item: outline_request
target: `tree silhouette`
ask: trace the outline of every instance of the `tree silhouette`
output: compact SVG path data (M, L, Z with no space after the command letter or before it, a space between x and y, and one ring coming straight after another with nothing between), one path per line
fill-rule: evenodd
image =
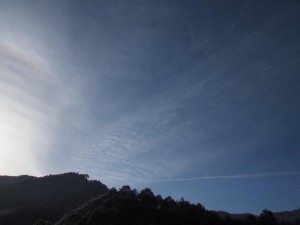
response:
M266 209L265 210L264 209L258 218L259 225L279 225L279 223L275 217L274 216L272 212Z

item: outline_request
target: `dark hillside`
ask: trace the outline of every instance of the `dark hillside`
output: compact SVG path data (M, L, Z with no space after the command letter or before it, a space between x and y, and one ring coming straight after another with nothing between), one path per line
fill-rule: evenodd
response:
M279 212L274 213L274 216L279 220L287 221L291 222L297 220L300 222L300 207L299 209L291 211L287 211Z
M231 218L229 213L224 212L223 218L219 217L217 212L207 210L200 204L192 204L183 199L176 201L169 197L163 199L160 195L155 196L150 189L147 188L139 192L135 190L131 190L129 186L123 186L119 191L113 189L101 196L92 200L79 208L68 213L58 221L55 225L141 225L226 225L299 225L299 221L291 223L283 222L279 222L271 211L265 210L257 217L250 214L245 214L243 218ZM42 225L47 223L39 223Z
M279 221L288 222L292 223L293 222L298 221L297 224L300 224L300 209L298 209L296 210L291 211L275 212L273 213L274 217ZM229 217L232 219L238 219L242 220L250 216L255 216L253 215L248 213L240 214L235 214L229 213L222 211L217 211L217 214L223 219L227 218L225 217Z
M21 179L21 181L17 182L8 183L0 185L0 225L31 225L39 219L45 219L53 222L58 220L62 216L71 209L76 208L90 199L104 193L109 189L99 181L92 181L88 180L88 175L84 175L75 173L66 173L64 174L47 176L39 178Z
M77 224L92 225L114 225L118 224L143 225L153 224L162 225L168 224L181 225L185 224L194 225L220 225L222 221L215 213L206 211L202 205L198 204L191 204L183 199L179 202L174 200L170 197L164 199L160 196L155 196L150 189L143 189L140 193L135 190L131 190L129 186L123 186L119 191L112 189L106 194L92 201L76 210L70 212L61 219L56 225L73 225Z
M182 198L179 202L169 197L163 198L159 195L154 195L152 191L148 188L141 191L133 190L128 186L123 186L119 191L114 188L109 190L105 185L98 181L90 181L88 175L75 173L66 173L58 175L51 175L39 178L26 176L15 178L11 178L5 177L5 181L0 186L0 225L84 225L178 225L300 225L300 220L298 216L299 210L287 212L275 213L265 209L258 217L250 214L230 214L226 212L218 212L206 210L201 204L192 204Z

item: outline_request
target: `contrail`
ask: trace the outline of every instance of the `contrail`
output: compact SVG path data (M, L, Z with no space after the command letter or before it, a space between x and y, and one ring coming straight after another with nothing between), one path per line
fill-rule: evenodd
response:
M300 175L300 171L289 171L287 172L266 172L262 173L242 174L229 175L209 176L205 176L193 177L183 178L167 179L163 179L143 180L135 180L138 182L147 182L152 183L157 182L175 182L190 181L205 180L209 180L228 179L237 179L256 178L260 178L278 176L298 176Z

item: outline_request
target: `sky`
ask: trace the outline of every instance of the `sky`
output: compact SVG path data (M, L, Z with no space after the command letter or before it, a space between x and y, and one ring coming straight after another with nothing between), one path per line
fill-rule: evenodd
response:
M249 212L258 214L265 208L275 211L292 210L300 207L300 46L300 2L295 0L230 0L226 1L214 0L150 0L85 0L1 0L0 5L0 175L15 175L28 174L38 176L73 171L90 175L91 179L97 179L111 187L120 187L126 183L137 190L150 186L154 193L179 199L183 197L190 202L201 203L208 209L223 210L236 213Z

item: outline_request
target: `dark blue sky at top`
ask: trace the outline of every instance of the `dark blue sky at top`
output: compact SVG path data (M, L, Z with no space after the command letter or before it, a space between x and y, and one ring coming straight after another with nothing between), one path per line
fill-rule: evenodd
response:
M73 170L90 174L92 178L99 179L110 186L119 186L126 184L139 189L148 186L157 194L170 195L176 198L184 197L191 202L200 202L210 209L258 213L265 208L273 210L291 210L299 207L300 197L300 137L300 2L292 0L222 1L211 0L187 1L100 1L2 1L0 13L0 42L0 50L4 71L0 76L3 89L0 93L8 106L1 113L10 115L22 106L30 109L31 116L25 118L32 126L28 133L34 135L36 130L40 131L39 136L26 143L35 168L19 167L26 173L33 171L41 175ZM31 75L15 72L19 62L22 68L42 62L46 65L30 66L32 74L47 73L47 78L36 78ZM14 139L10 135L3 146L12 152L18 147L8 143ZM5 167L1 168L1 173L19 173ZM19 123L7 122L7 126L17 130ZM36 119L35 115L40 112L47 116ZM11 91L24 98L12 97ZM22 88L16 77L25 84ZM16 117L10 116L8 121L14 121ZM242 174L242 179L233 177Z

